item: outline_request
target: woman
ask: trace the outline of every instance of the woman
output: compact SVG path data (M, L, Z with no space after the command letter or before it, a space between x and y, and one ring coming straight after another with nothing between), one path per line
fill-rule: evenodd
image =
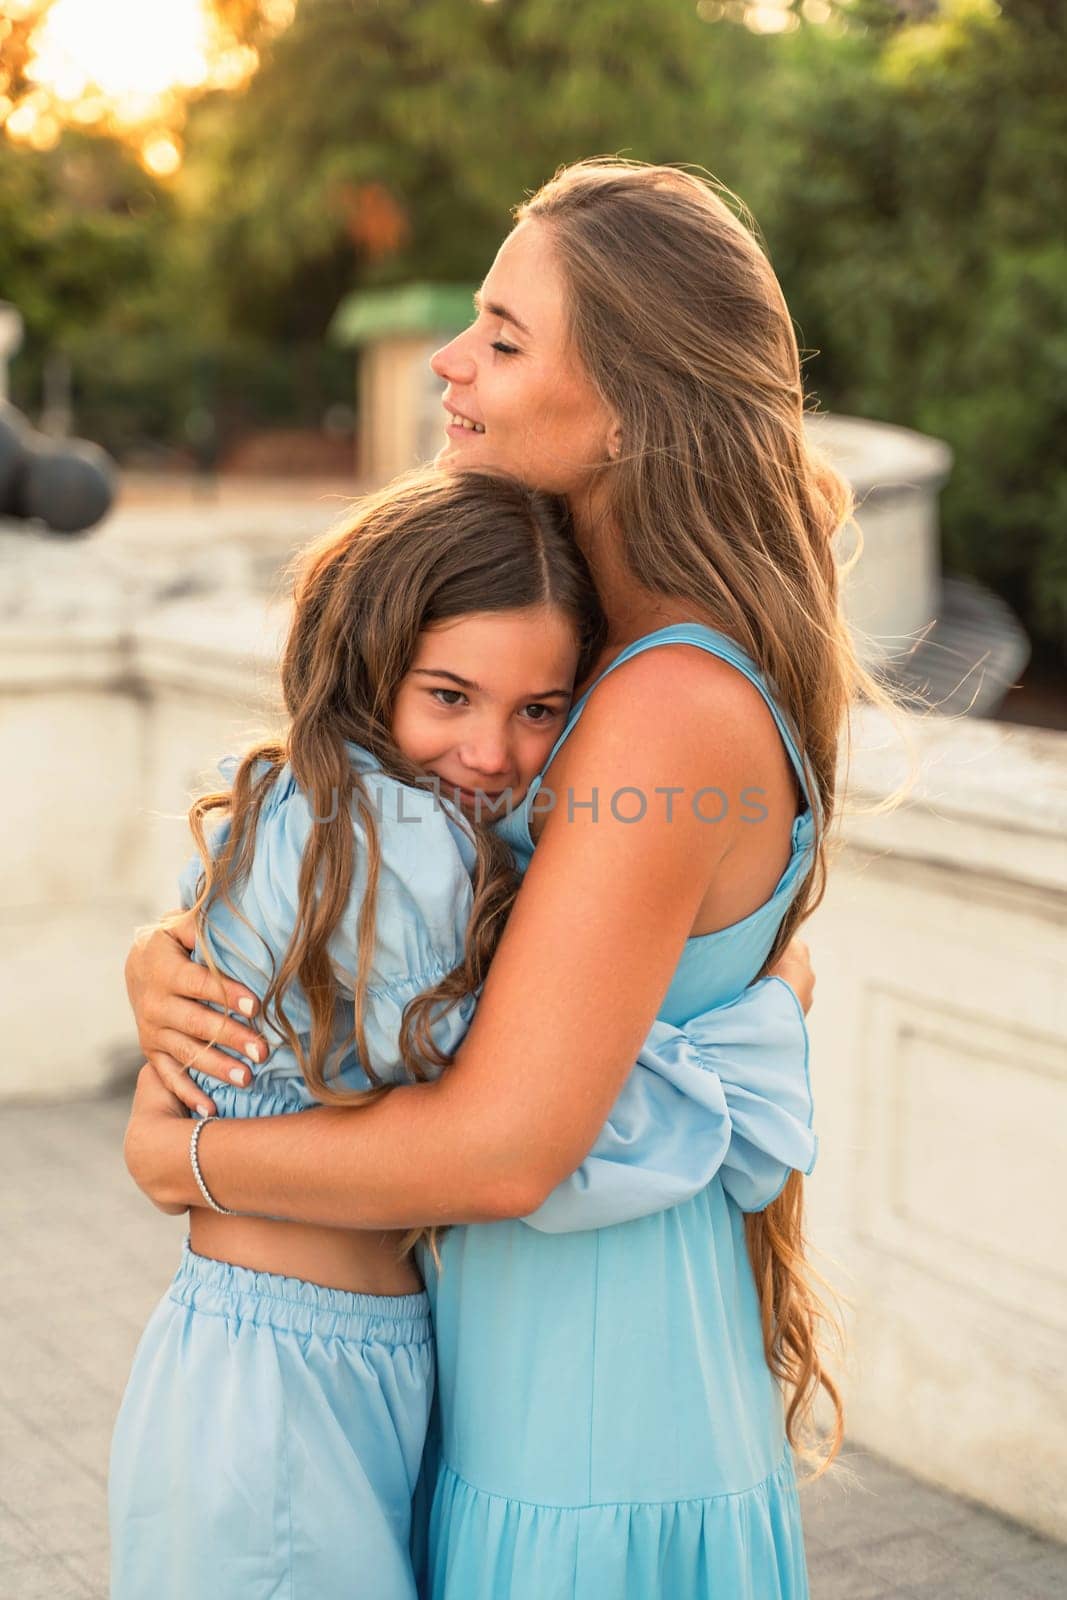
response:
M201 1169L213 1197L230 1208L346 1227L452 1226L433 1281L443 1443L431 1514L427 1592L437 1600L651 1595L794 1600L807 1593L793 1456L820 1385L838 1413L827 1459L841 1440L840 1406L816 1342L819 1307L804 1275L800 1178L750 1220L718 1184L658 1215L615 1227L558 1236L521 1223L589 1151L654 1016L673 1022L739 994L781 949L821 895L839 737L852 692L881 696L857 665L839 611L831 538L849 508L845 485L807 449L797 345L779 286L753 237L703 180L676 170L608 160L566 168L522 208L480 291L477 322L434 357L449 417L443 463L492 468L566 496L608 618L608 641L536 786L500 827L528 869L465 1043L439 1083L398 1088L356 1118L336 1110L210 1127L200 1146ZM128 974L144 1047L165 1078L187 1060L227 1078L232 1061L199 1047L209 1037L182 954L157 933L131 955ZM181 1104L143 1071L126 1141L130 1171L157 1203L180 1209L196 1202ZM465 787L500 791L511 779L507 746L484 738L473 694ZM233 1020L221 1041L245 1051L249 1033Z

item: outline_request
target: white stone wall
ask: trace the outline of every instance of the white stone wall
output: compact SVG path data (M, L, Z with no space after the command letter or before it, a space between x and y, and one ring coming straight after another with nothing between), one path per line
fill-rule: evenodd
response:
M807 928L819 981L810 1026L820 1160L809 1186L809 1207L820 1267L851 1301L846 1392L849 1435L908 1468L1061 1538L1067 1537L1067 1262L1063 1176L1067 1165L1067 735L980 722L908 719L922 775L909 801L894 813L849 817L826 899ZM871 717L858 721L852 793L866 807L892 790L906 769L886 748L886 725Z
M123 982L123 960L136 927L176 904L176 874L191 849L185 814L189 799L216 759L269 729L284 608L242 588L170 602L94 544L59 549L12 536L0 541L0 566L6 567L8 616L0 612L0 746L4 754L4 785L0 808L0 1008L5 1037L0 1100L95 1091L136 1064L136 1045Z
M117 1049L129 1032L119 953L129 942L131 927L131 850L136 841L130 791L139 771L141 710L135 698L117 690L121 669L114 641L87 638L71 631L60 637L6 638L15 657L0 699L0 746L4 753L3 827L0 831L0 1008L6 1039L2 1084L3 1094L56 1092L97 1085L111 1072Z

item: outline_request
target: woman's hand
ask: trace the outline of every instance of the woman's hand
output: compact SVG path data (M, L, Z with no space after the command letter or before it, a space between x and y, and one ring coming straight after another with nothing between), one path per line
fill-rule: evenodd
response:
M167 1089L185 1106L210 1115L217 1108L187 1076L188 1067L243 1088L251 1082L250 1070L213 1046L223 1045L260 1063L266 1056L265 1045L248 1024L210 1008L212 1004L251 1018L258 1009L258 998L240 984L215 977L208 969L190 958L196 939L195 917L190 913L169 927L151 926L139 930L126 960L125 976L142 1052Z
M185 1214L190 1204L177 1193L176 1180L184 1176L182 1164L189 1166L187 1152L192 1125L181 1100L167 1089L152 1066L147 1063L140 1070L124 1142L124 1156L128 1170L136 1183L158 1209L170 1215Z
M777 976L794 989L806 1016L813 1002L815 983L815 973L811 962L809 946L795 934L768 972L768 976Z

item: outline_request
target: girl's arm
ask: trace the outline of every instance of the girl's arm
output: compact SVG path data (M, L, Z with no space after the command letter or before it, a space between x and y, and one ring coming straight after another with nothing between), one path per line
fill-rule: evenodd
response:
M552 769L558 806L549 817L490 971L470 1030L450 1070L435 1084L401 1087L360 1110L326 1108L283 1118L234 1120L212 1125L198 1147L202 1170L216 1201L239 1211L347 1227L397 1228L528 1215L584 1159L605 1120L655 1017L712 876L741 833L737 806L717 825L704 822L685 798L710 785L736 796L768 775L779 755L777 730L757 691L738 674L682 649L665 648L636 658L600 684ZM136 1103L127 1137L127 1161L136 1180L157 1203L180 1206L200 1199L187 1161L189 1122L144 1105ZM619 822L610 801L622 789L621 815L632 815L634 789L646 797L647 811L641 823ZM683 803L661 804L664 785L683 790ZM715 740L692 737L698 728L715 728Z

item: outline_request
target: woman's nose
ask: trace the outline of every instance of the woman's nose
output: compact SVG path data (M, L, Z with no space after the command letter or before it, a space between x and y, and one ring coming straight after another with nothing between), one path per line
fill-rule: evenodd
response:
M430 366L435 375L444 381L458 385L466 385L474 381L475 365L472 357L465 352L465 335L461 335L431 355Z

